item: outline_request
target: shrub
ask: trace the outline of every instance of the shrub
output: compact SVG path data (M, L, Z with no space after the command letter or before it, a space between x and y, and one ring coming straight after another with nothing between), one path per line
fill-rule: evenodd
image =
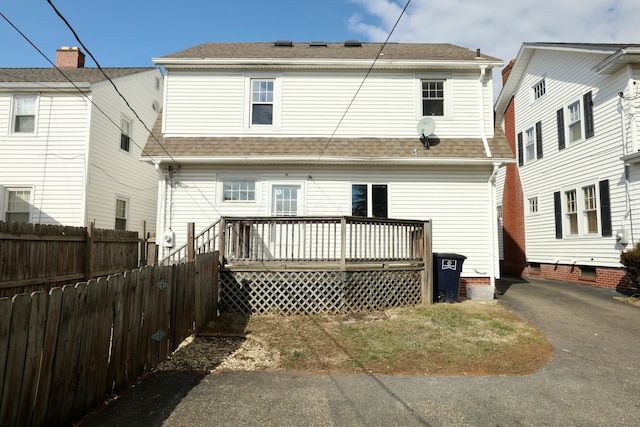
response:
M628 250L621 253L620 258L620 262L625 266L629 278L633 287L637 287L640 281L640 242L632 249Z

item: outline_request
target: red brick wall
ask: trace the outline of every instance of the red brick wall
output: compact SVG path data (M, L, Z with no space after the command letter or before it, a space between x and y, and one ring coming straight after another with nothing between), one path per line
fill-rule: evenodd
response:
M71 48L67 47L60 48L56 52L56 66L59 68L83 68L85 61L85 55L76 47Z
M464 278L460 278L460 296L466 297L466 286L467 284L471 284L490 285L491 281L489 277L480 277L466 278L462 277Z
M582 276L580 267L576 265L552 264L540 264L540 271L531 268L531 266L527 266L524 276L529 277L583 284L597 287L613 289L623 292L630 290L630 282L624 269L620 268L596 267L596 272L595 277Z
M511 164L506 166L506 173L502 200L503 220L503 260L501 264L502 274L508 275L521 276L526 266L526 247L524 217L524 198L517 164ZM512 97L504 114L506 139L517 159L515 124L515 109Z

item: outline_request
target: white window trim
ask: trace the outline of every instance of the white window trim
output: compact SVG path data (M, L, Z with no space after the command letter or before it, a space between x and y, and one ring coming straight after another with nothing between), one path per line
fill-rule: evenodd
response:
M522 133L522 152L523 165L530 164L538 160L537 133L536 125L535 123L531 125L523 127L519 133ZM527 141L528 143L527 134L527 130L532 130L533 142L533 156L531 159L527 158Z
M121 152L132 153L132 149L134 145L133 140L134 126L134 122L131 118L124 114L121 114L121 119L118 137L118 145ZM129 132L127 135L129 138L129 145L128 150L123 150L121 142L121 136L123 132L122 126L126 121L129 125Z
M9 122L9 135L20 136L37 136L38 126L38 118L40 95L39 93L27 93L16 93L11 96L11 108L10 112L11 116ZM35 102L34 125L34 132L16 132L15 129L17 103L16 98L21 97L33 97L34 95L36 99Z
M282 73L271 73L265 72L263 73L244 73L244 118L243 116L244 129L248 131L258 133L273 129L281 129L282 95ZM251 113L252 107L252 80L273 80L274 84L273 93L273 124L251 124L252 115Z
M585 140L585 131L584 108L583 101L582 97L578 97L565 104L563 108L564 118L565 145L567 147ZM579 114L580 118L580 125L581 137L575 141L571 141L570 132L571 117L570 116L569 106L574 105L572 104L578 103L580 110Z
M595 180L561 188L562 218L563 238L569 239L580 238L593 238L602 236L601 201L600 196L599 181ZM590 186L595 186L595 196L596 206L595 210L597 217L597 233L588 233L586 223L587 219L584 202L584 189ZM567 192L572 191L574 189L576 193L576 204L578 224L578 234L569 234L570 227L567 209Z
M125 218L126 224L125 231L131 229L131 207L130 198L125 196L119 195L116 194L115 198L114 209L114 231L116 228L116 222L118 218L117 213L118 200L126 201L126 207Z
M449 73L421 73L419 74L415 74L415 91L416 100L415 102L416 114L415 118L418 120L425 116L422 115L423 110L422 105L422 81L434 81L439 80L443 81L444 97L444 112L443 116L431 116L436 122L440 120L451 120L454 116L452 98L453 100L452 89L452 75Z
M532 102L535 102L545 97L546 93L547 93L546 82L546 78L544 77L536 81L536 83L531 86L531 98ZM542 94L538 97L536 97L538 91L537 88L541 85L543 85L544 89L544 93Z
M538 194L530 194L532 195L527 195L525 198L525 202L526 216L538 216L540 212L540 198ZM531 211L531 207L530 203L531 199L536 199L537 211L535 212Z
M33 218L34 205L34 186L24 185L16 185L14 186L0 186L0 220L5 221L8 210L9 192L18 191L30 191L29 210L29 217L28 222L32 222Z
M226 204L249 204L253 205L261 203L261 181L259 177L254 175L236 175L232 174L226 175L218 176L216 188L219 195L217 199L219 203ZM224 200L224 185L225 181L253 181L255 185L255 200Z

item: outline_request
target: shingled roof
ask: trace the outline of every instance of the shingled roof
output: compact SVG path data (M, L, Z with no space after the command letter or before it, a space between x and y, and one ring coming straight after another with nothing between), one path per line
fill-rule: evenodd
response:
M161 133L161 117L159 117L144 149L143 156L150 160L167 162L238 163L321 163L348 162L359 163L375 161L425 162L429 159L444 161L497 160L512 161L514 157L503 132L498 128L494 137L487 140L492 157L488 157L481 138L454 138L440 139L432 137L430 140L431 148L426 150L419 138L378 138L278 137L241 136L237 137L163 137Z
M67 68L57 69L53 68L0 68L0 82L23 83L52 83L67 82L70 80L75 83L95 83L106 80L104 74L97 68ZM152 67L144 68L103 68L104 72L112 79L135 74L156 69Z
M155 59L155 63L162 64L168 59L264 59L268 58L281 59L333 59L356 60L370 60L377 57L383 45L382 43L352 43L356 46L351 46L344 43L313 43L291 42L290 47L287 42L282 46L276 43L256 42L254 43L207 43ZM431 44L423 43L387 43L382 52L380 59L391 60L463 61L483 60L492 62L502 60L483 54L478 58L477 52L466 48L450 44L435 43Z

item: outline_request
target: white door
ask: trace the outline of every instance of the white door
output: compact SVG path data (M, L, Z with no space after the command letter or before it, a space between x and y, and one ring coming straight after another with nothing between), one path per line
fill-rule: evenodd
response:
M271 252L277 259L297 259L303 256L299 251L302 243L301 241L300 225L297 223L290 223L281 221L271 226L270 230L271 236L270 240L271 246ZM301 192L301 185L272 185L272 205L271 210L272 216L282 217L299 215L300 209L299 196Z

